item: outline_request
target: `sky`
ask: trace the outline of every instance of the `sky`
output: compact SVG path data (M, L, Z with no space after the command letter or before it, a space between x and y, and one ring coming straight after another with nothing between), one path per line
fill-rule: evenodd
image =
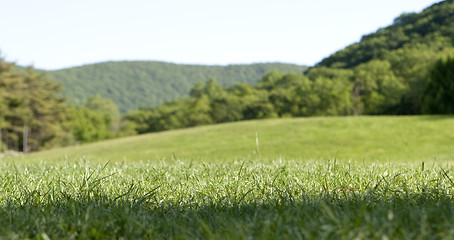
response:
M106 61L139 60L163 61L176 63L217 65L257 63L262 62L279 62L306 65L313 65L335 52L359 40L364 35L391 24L395 18L403 13L418 12L440 0L297 0L98 0L80 0L76 1L60 0L15 0L2 2L0 9L0 56L6 60L24 66L32 65L37 69L53 70Z

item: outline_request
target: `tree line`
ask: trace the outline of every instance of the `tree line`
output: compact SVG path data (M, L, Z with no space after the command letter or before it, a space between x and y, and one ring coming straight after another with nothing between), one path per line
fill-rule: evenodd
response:
M209 80L204 84L199 82L192 89L189 98L171 101L157 107L139 109L123 116L135 125L135 130L139 133L153 132L209 124L254 119L317 116L378 115L425 114L454 114L454 69L453 58L445 57L431 64L429 69L420 69L418 80L418 84L401 78L393 72L391 62L380 60L376 60L360 65L353 69L339 69L324 67L313 68L304 74L294 73L283 73L276 71L267 73L260 82L253 86L244 84L237 84L231 87L221 87L214 78Z
M108 62L93 64L48 72L50 76L61 82L65 90L64 95L69 103L82 104L95 94L99 94L115 102L121 113L127 113L140 107L155 106L161 105L167 101L188 96L190 90L195 83L199 81L214 78L223 86L231 86L238 82L250 84L255 84L267 72L276 69L285 72L301 72L308 67L291 64L273 63L266 63L242 65L214 66L177 64L152 61L121 61L119 62Z
M87 101L85 105L77 106L67 104L66 99L60 96L63 90L60 85L52 81L45 72L41 72L29 67L22 71L16 71L13 63L7 62L0 58L0 151L11 150L25 152L25 153L60 146L73 145L79 143L84 143L116 137L135 134L135 130L122 120L117 107L111 100L102 98L98 95L94 96Z
M36 151L48 148L85 143L123 136L210 124L254 119L315 116L423 114L454 114L454 58L445 54L454 52L453 48L440 52L432 52L434 61L430 64L415 65L416 69L395 69L389 60L373 60L350 69L322 67L314 67L303 73L283 73L276 70L265 74L260 82L254 85L239 83L229 87L223 87L214 79L195 84L190 92L190 97L171 101L156 107L144 108L121 115L116 104L111 100L94 94L84 105L69 105L61 95L62 87L51 80L45 73L37 71L31 67L21 72L14 71L14 64L0 60L0 144L2 151L7 149L25 152ZM403 73L412 75L415 79L403 78ZM409 56L398 54L404 60ZM419 55L421 51L412 53Z

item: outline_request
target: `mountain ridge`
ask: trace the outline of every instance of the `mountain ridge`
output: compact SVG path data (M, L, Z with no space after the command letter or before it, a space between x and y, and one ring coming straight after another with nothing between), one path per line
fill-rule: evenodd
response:
M90 97L96 94L112 99L123 113L143 107L157 106L167 101L187 97L191 88L198 82L204 82L212 78L216 79L222 86L229 86L239 83L254 84L261 80L264 74L270 71L276 70L284 72L302 72L308 67L300 65L284 63L259 63L245 64L213 65L181 64L157 61L129 60L131 61L113 61L103 62L50 71L46 71L55 81L62 84L65 90L64 95L71 104L82 104Z

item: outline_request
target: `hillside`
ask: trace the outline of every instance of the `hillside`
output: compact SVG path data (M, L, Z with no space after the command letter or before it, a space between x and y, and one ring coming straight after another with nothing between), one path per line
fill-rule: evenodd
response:
M123 113L143 107L156 106L166 101L188 96L189 90L198 82L204 82L211 78L215 78L222 86L229 86L239 83L253 84L259 81L265 73L276 69L283 72L303 72L307 67L290 64L274 63L265 63L246 65L213 66L193 65L187 65L150 61L125 61L121 62L106 62L48 72L52 77L62 84L65 90L64 94L68 99L70 103L82 104L90 97L96 94L112 99Z
M325 77L337 82L348 81L351 85L351 101L354 106L352 111L356 114L384 114L388 115L403 114L426 114L434 112L426 107L428 99L442 99L436 95L445 94L441 92L428 96L426 89L430 81L435 63L454 55L454 0L446 0L432 5L419 13L405 13L396 18L390 26L379 29L373 33L364 35L360 41L344 48L324 59L305 73L312 79L320 77ZM448 91L447 95L453 95L454 93ZM436 112L439 114L448 112Z
M342 68L351 68L374 59L386 59L391 52L400 49L418 48L422 50L427 47L433 47L433 51L438 51L454 43L454 1L448 0L433 5L427 8L420 13L405 13L395 19L393 24L370 34L364 35L360 42L352 44L344 49L342 49L321 61L315 66L320 66Z
M75 161L82 159L101 163L109 161L114 162L172 162L175 158L182 161L207 162L223 159L227 161L245 161L259 159L277 160L282 159L304 160L337 159L369 162L404 161L445 161L454 159L454 150L451 143L454 138L454 117L436 117L419 116L417 117L328 117L280 119L245 121L154 133L87 144L83 145L33 153L18 161L24 163L32 161L60 162ZM257 152L256 138L257 134L260 156Z

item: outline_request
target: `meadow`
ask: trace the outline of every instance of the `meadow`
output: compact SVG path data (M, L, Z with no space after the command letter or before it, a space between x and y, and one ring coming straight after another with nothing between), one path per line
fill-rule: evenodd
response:
M322 117L239 122L163 132L46 151L15 157L5 156L1 159L0 184L0 237L7 239L220 239L454 239L454 182L452 162L454 158L454 118L450 116L419 116L415 117Z

